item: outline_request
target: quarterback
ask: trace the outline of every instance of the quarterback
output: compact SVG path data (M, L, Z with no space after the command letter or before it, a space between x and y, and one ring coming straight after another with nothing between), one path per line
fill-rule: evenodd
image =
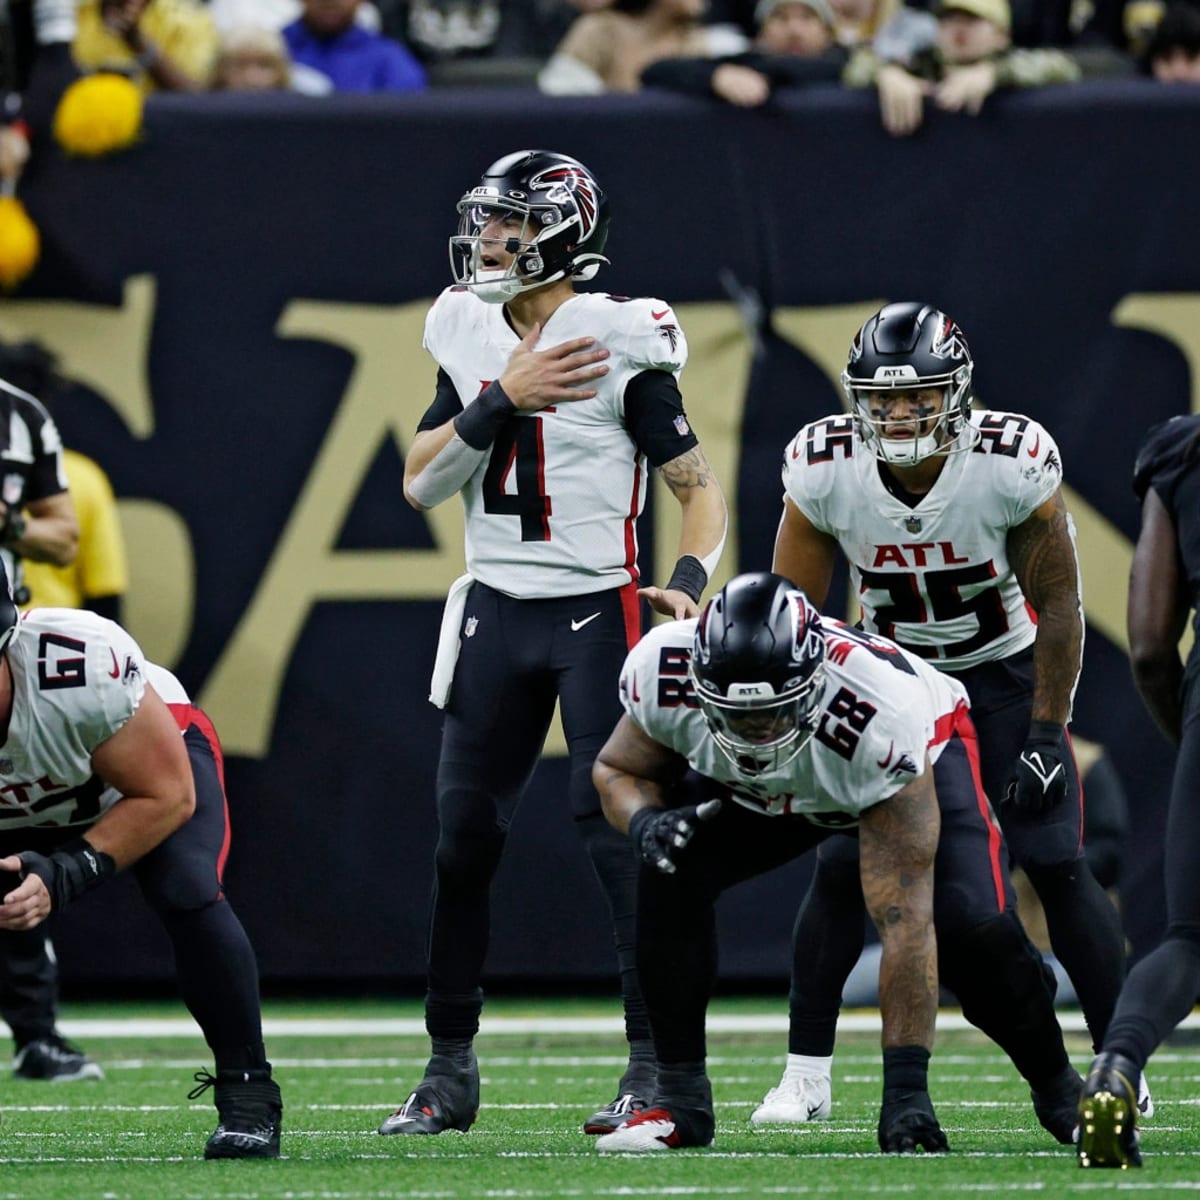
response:
M590 170L572 157L541 150L522 150L499 158L459 200L459 230L449 241L455 283L438 297L428 315L424 344L438 365L436 391L405 460L405 493L419 510L462 496L467 574L450 590L430 698L446 711L436 787L439 827L428 953L426 1022L433 1050L423 1079L379 1130L385 1134L432 1134L471 1127L479 1104L479 1076L473 1046L482 1006L481 978L489 937L489 894L514 813L537 760L558 701L570 756L569 808L612 912L630 1055L615 1098L584 1122L588 1134L609 1130L643 1106L654 1085L654 1053L632 957L636 865L625 841L605 823L591 779L592 760L620 713L616 681L625 655L641 633L640 600L671 617L691 616L720 556L725 537L726 505L685 413L677 379L687 360L687 339L669 303L574 290L605 262L609 201ZM640 586L636 528L653 466L683 510L677 565L664 587Z

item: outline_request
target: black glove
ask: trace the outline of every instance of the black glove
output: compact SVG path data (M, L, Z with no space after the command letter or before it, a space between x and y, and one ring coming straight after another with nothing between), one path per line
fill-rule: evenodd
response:
M0 544L6 547L11 547L23 537L26 530L26 521L23 513L20 508L5 505L3 514L0 518Z
M1005 793L1005 802L1025 811L1037 813L1050 809L1065 799L1067 790L1065 727L1055 722L1035 720L1031 722L1030 731Z
M934 1112L928 1091L905 1088L885 1088L878 1128L879 1146L884 1153L913 1153L920 1149L930 1152L946 1152L950 1148Z
M721 799L713 799L700 804L673 809L646 807L635 812L629 823L629 835L639 856L643 862L667 874L675 873L677 858L693 837L699 824L712 819L721 810Z
M23 852L18 856L22 864L22 876L35 875L42 879L50 895L53 912L59 912L70 902L101 883L115 872L115 863L111 856L94 848L84 838L74 840L47 856L34 852Z

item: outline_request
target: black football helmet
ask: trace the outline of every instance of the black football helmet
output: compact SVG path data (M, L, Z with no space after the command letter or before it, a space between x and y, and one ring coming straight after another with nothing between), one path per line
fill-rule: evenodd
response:
M572 157L543 150L521 150L505 156L488 167L478 185L465 193L458 203L459 223L457 234L450 239L450 254L455 281L490 302L504 302L527 290L570 277L584 281L593 278L602 263L609 262L602 254L607 238L610 218L607 197L588 168ZM498 214L512 215L523 221L520 235L509 238L505 249L515 257L506 269L488 269L481 264L481 233Z
M914 302L890 303L868 319L855 336L841 380L859 435L880 459L898 466L911 466L951 447L969 423L973 363L963 331L952 319L931 305ZM881 392L930 388L942 388L943 404L930 432L917 437L897 438L888 436L889 419L873 415L870 401ZM969 449L973 441L960 449Z
M798 756L812 738L823 694L825 646L820 614L793 582L768 572L738 575L708 602L698 621L689 668L698 701L716 744L738 770L751 775L782 768Z

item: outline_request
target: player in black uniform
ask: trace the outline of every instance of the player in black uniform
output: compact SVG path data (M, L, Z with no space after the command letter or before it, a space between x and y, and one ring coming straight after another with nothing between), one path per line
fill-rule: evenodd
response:
M1165 845L1166 935L1159 947L1135 966L1123 986L1115 1012L1086 1081L1080 1107L1079 1163L1083 1167L1126 1167L1142 1165L1136 1128L1138 1077L1156 1047L1192 1009L1200 992L1200 820L1195 797L1200 778L1200 639L1184 664L1178 650L1190 610L1197 610L1192 629L1200 635L1200 416L1185 416L1151 428L1135 465L1134 488L1143 504L1142 525L1133 560L1127 614L1130 651L1135 682L1147 707L1166 737L1179 748L1169 804Z

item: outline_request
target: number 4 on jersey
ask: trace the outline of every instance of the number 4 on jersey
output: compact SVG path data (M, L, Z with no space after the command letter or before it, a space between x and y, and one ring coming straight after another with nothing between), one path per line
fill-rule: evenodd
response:
M545 494L545 464L541 416L533 416L507 422L495 440L483 482L482 492L485 512L497 515L515 515L521 519L521 541L549 541L551 537L549 520L552 510L550 497ZM515 478L515 492L508 492L506 488L510 477Z

